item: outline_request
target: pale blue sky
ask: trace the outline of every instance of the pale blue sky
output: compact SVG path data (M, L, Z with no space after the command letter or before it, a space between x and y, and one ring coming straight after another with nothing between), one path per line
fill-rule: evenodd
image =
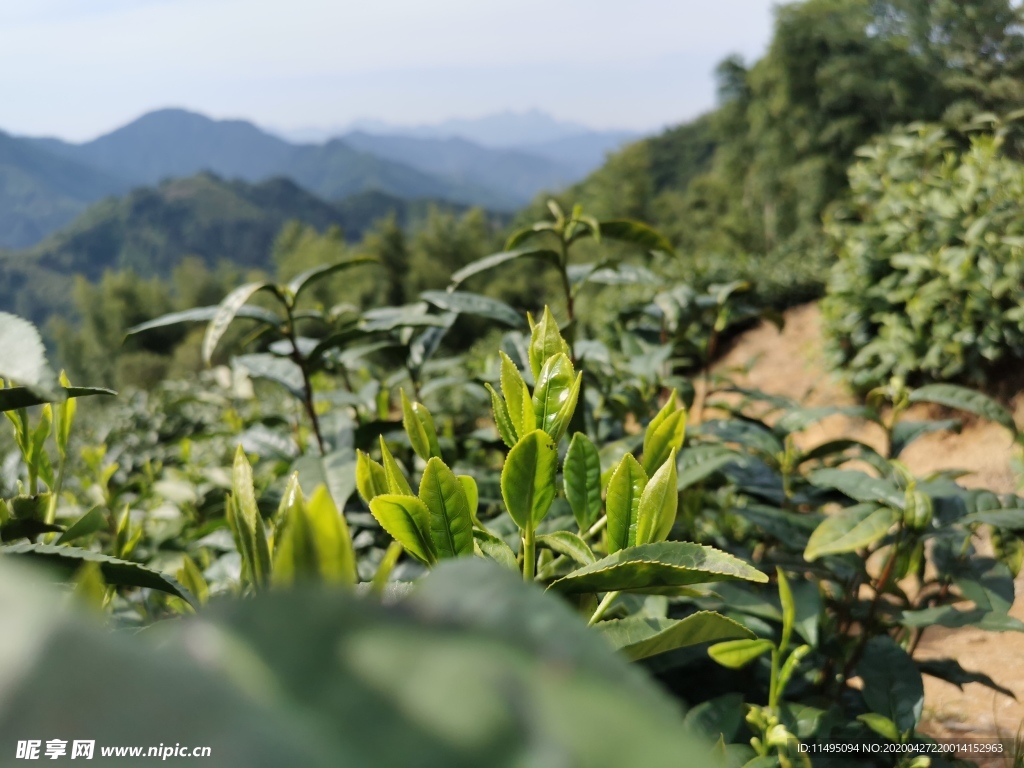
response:
M240 117L281 129L339 126L361 117L413 124L537 107L558 117L602 128L652 129L695 116L714 104L713 66L732 52L752 59L762 54L771 34L772 0L358 0L0 0L0 129L19 134L54 135L73 140L90 139L157 107L182 106L217 117Z

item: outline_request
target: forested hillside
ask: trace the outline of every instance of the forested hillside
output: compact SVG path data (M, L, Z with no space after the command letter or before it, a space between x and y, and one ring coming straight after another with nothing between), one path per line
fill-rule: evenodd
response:
M683 255L681 274L703 281L751 278L771 302L782 305L820 295L831 260L820 227L823 213L847 189L846 172L858 147L898 124L941 119L957 129L983 112L1007 113L1024 105L1024 45L1019 16L1004 0L884 0L811 0L785 5L778 10L774 36L765 57L754 63L729 58L718 67L720 107L702 118L625 148L594 174L559 197L565 203L580 202L600 215L627 215L653 223L668 234ZM543 206L539 200L523 218L535 217Z

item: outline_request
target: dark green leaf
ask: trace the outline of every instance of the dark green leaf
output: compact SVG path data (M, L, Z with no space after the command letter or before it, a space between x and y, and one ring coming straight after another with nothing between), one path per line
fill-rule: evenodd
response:
M602 508L600 475L601 475L600 459L597 451L590 439L583 433L578 432L573 435L564 463L563 474L565 494L581 532L586 531L598 520Z
M871 711L888 718L894 722L901 733L911 731L919 722L923 707L924 691L920 672L905 651L890 636L880 636L869 639L857 668L858 673L863 681L863 696Z
M0 412L17 410L54 401L40 396L33 391L25 387L14 387L10 388L0 388ZM65 399L97 395L117 396L117 392L109 389L93 387L57 387L58 399Z
M0 548L0 556L18 556L40 561L63 570L69 578L80 566L87 562L98 563L105 582L110 585L153 589L176 596L197 607L191 594L178 583L173 577L133 562L74 547L23 543Z
M600 232L602 237L629 243L636 245L651 251L659 251L671 256L675 255L672 245L665 237L649 226L638 221L624 219L603 221L599 222Z
M597 629L617 649L621 651L634 661L681 648L725 639L753 637L753 633L742 625L715 612L702 611L680 620L637 617L602 622L597 625Z
M853 552L869 546L884 537L898 518L898 513L890 508L880 508L872 504L859 504L828 515L811 536L804 553L805 559L811 562L823 556Z
M984 394L962 387L950 384L932 384L913 390L909 397L911 403L928 402L969 412L1000 424L1016 435L1017 431L1012 414L1002 406Z

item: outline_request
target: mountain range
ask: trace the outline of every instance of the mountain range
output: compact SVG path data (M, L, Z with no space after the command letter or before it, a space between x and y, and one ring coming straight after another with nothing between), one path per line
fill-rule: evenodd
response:
M168 180L154 187L138 188L120 197L110 197L95 204L68 226L29 249L0 254L0 309L11 311L40 323L53 314L65 313L75 276L97 281L106 270L129 269L144 277L167 277L184 256L198 256L212 267L225 260L243 268L268 268L274 240L288 221L297 219L322 231L337 225L350 240L359 239L374 222L393 213L400 224L411 225L426 217L431 206L458 212L466 208L423 200L410 201L377 191L362 192L338 202L326 202L283 177L254 184L240 180L225 180L206 171L192 177Z
M245 120L216 120L182 109L163 109L147 114L114 131L82 144L51 138L14 137L0 132L0 248L29 248L72 221L91 204L138 187L208 171L220 177L258 183L276 177L286 177L306 191L330 202L373 190L399 199L432 199L502 211L514 211L543 190L556 191L581 178L602 162L605 153L626 141L631 135L594 132L568 123L554 129L540 112L476 120L478 134L508 139L518 136L527 147L486 146L443 132L467 128L473 121L438 128L434 136L375 135L362 130L320 143L291 143Z

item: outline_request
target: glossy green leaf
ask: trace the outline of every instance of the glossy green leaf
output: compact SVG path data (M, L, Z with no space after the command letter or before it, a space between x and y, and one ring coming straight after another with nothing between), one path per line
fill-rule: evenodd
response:
M471 517L475 525L477 522L477 515L479 503L479 490L476 481L472 476L466 475L458 475L457 478L463 488L466 498Z
M739 580L763 583L768 581L767 576L738 558L713 548L688 542L661 542L623 549L595 563L581 568L553 583L550 589L569 594L594 592L631 591L641 592L669 587L685 587L700 584Z
M619 620L604 621L597 625L598 631L618 650L634 661L690 646L733 638L753 638L753 633L742 625L715 612L701 611L680 620L641 617L637 616Z
M549 249L539 248L524 248L493 254L478 260L458 270L450 276L451 284L454 288L471 277L510 261L525 258L539 259L555 266L560 265L560 257L558 253Z
M217 345L242 306L246 304L257 292L268 290L276 293L276 289L272 284L265 282L252 282L241 286L230 292L218 306L217 311L207 327L202 346L202 357L204 362L209 365Z
M473 554L473 525L467 498L462 484L447 466L435 456L427 462L419 488L419 497L429 510L430 536L439 559Z
M403 425L414 450L420 458L426 461L433 457L441 457L435 425L432 417L428 410L421 404L411 402L406 395L403 388L400 392L403 414Z
M547 548L559 554L569 557L581 565L587 565L597 561L596 557L588 544L579 535L566 531L559 531L548 534L537 536L537 544Z
M596 523L601 514L602 507L600 478L601 474L600 458L596 448L586 434L578 432L573 435L563 466L563 481L565 494L580 531L586 531Z
M607 543L609 553L614 553L637 544L637 530L640 500L648 479L642 467L631 454L626 454L615 469L608 484L606 501L607 527Z
M66 545L76 540L90 535L106 527L107 522L101 508L97 506L90 509L69 526L56 541L57 544Z
M671 256L675 255L672 245L665 237L651 227L639 221L623 219L599 221L600 231L602 237L629 243L650 251L659 251Z
M318 559L320 579L326 583L338 583L352 585L357 582L356 558L347 522L335 504L329 491L325 485L318 485L306 505L310 529L312 533Z
M411 496L415 495L407 479L388 448L384 439L383 434L379 438L382 456L382 463L385 473L389 493L394 494L399 494Z
M497 393L488 382L485 386L491 397L492 408L495 424L502 439L506 446L510 448L514 446L517 440L517 433L511 419L507 405L503 398Z
M859 504L831 514L817 527L811 537L803 554L808 563L825 556L853 552L870 546L884 537L897 520L899 515L895 510L885 507L880 508L873 504Z
M238 531L244 548L243 557L254 585L260 587L268 584L271 568L271 564L266 531L257 506L254 491L252 469L240 444L235 453L232 476L232 497Z
M419 295L426 301L444 310L460 314L467 314L495 320L514 328L522 328L526 326L525 319L520 313L504 302L490 297L468 292L424 291Z
M375 497L370 503L371 513L384 529L411 554L425 564L431 565L437 560L430 529L430 513L425 504L417 497L397 494L385 494Z
M539 321L535 322L530 314L528 318L531 330L531 339L528 350L528 356L532 372L535 380L539 380L540 373L545 363L552 357L563 353L567 357L571 356L571 351L567 343L561 334L557 323L550 311L549 307L546 305Z
M909 397L911 403L926 402L933 403L969 412L995 422L1005 427L1016 436L1018 433L1012 414L997 402L982 393L952 384L932 384L913 390Z
M193 596L200 605L205 605L209 597L209 587L201 571L192 559L186 555L183 559L182 566L175 575L177 579Z
M551 357L544 363L538 376L532 400L536 421L536 426L549 434L556 443L562 438L575 411L583 373L576 375L571 362L566 355L560 353Z
M635 545L664 541L668 536L676 519L679 496L677 486L676 453L674 447L667 458L644 487L639 502Z
M500 352L501 366L501 386L511 424L515 432L516 440L537 428L537 422L532 400L527 386L520 372L513 362L504 352Z
M519 566L516 555L505 541L485 531L478 529L474 529L473 534L476 543L483 555L504 567L517 573L519 572Z
M378 495L389 493L389 486L386 472L383 466L369 457L365 452L357 450L356 481L357 490L363 500L368 504Z
M501 475L501 491L507 510L521 530L533 529L546 515L554 499L556 490L556 474L558 459L555 443L547 433L538 429L527 434L518 441L508 454Z
M643 468L649 474L655 472L667 459L672 450L681 451L685 437L686 421L686 410L677 406L675 389L671 395L663 408L652 420L645 431L643 450Z
M731 669L738 669L747 665L775 647L771 640L763 639L741 639L727 641L713 645L708 650L709 656L721 665Z
M12 387L10 388L0 388L0 412L11 411L66 399L97 395L116 396L117 392L106 388L90 387L58 387L56 395L53 401L26 387Z
M74 547L22 543L3 547L0 551L0 557L22 557L41 562L61 570L69 577L84 563L91 562L99 565L104 581L109 585L154 589L180 598L197 608L194 597L171 576L133 562Z

